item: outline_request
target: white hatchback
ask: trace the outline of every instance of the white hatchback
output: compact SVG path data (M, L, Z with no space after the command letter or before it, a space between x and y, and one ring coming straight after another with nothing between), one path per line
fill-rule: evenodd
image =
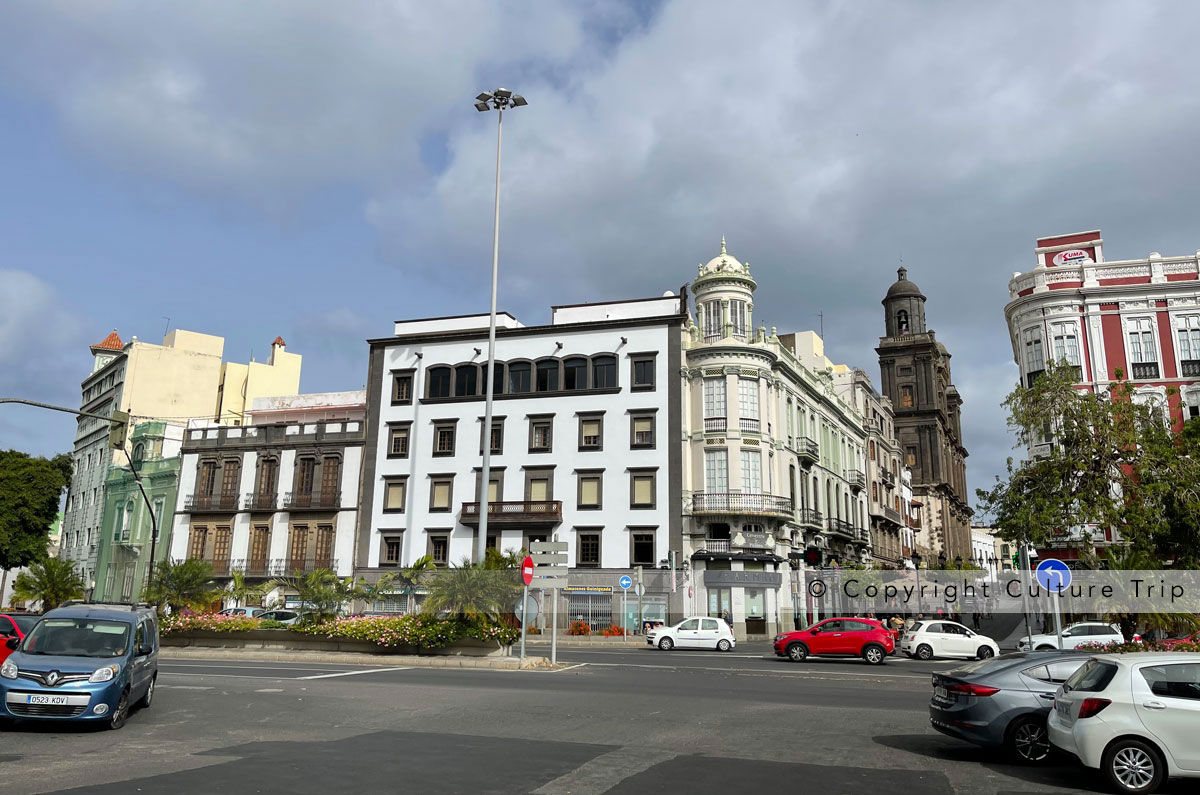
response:
M1125 639L1117 626L1101 622L1079 622L1064 628L1062 633L1064 649L1075 649L1082 645L1092 643L1100 644L1123 643ZM1053 633L1021 637L1018 642L1018 651L1039 650L1047 650L1059 648L1057 635ZM1135 635L1135 641L1140 639Z
M977 633L963 625L952 621L932 620L915 622L912 627L903 631L900 649L906 656L927 660L937 657L957 657L973 659L984 659L996 656L999 652L998 644L991 638Z
M1141 794L1154 792L1168 777L1200 777L1200 743L1195 740L1200 724L1200 656L1194 653L1142 652L1138 653L1099 655L1087 662L1059 688L1047 722L1050 743L1078 758L1086 767L1099 769L1119 792Z
M698 616L687 618L673 626L656 628L645 634L647 644L665 650L680 648L714 649L720 651L731 651L736 645L732 630L723 619Z

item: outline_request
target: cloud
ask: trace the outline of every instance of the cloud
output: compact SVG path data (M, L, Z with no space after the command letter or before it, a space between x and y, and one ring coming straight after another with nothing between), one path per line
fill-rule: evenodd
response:
M881 299L901 258L929 298L929 322L954 355L954 377L963 395L970 486L986 485L1010 451L999 403L1015 378L1002 312L1010 272L1030 267L1036 236L1104 227L1110 256L1194 250L1194 186L1200 182L1193 132L1200 124L1200 72L1183 65L1200 12L1188 4L960 4L932 9L921 3L665 2L645 12L639 4L507 4L327 3L214 3L191 6L27 4L8 9L0 43L0 80L51 104L76 144L119 166L275 210L331 187L355 186L386 262L427 282L474 296L485 291L490 256L495 146L495 115L477 114L466 104L476 91L504 83L528 96L530 106L505 115L500 305L540 322L550 303L658 294L686 282L726 234L731 253L750 261L760 285L755 314L783 331L815 327L822 311L830 356L877 373L874 349L882 329ZM422 315L421 296L398 296L393 316ZM328 333L362 334L331 317Z

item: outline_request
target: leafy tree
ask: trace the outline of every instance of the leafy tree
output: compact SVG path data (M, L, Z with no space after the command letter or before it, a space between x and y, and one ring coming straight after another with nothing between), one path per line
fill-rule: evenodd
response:
M19 568L45 558L49 530L57 517L60 499L63 491L69 484L72 472L71 458L64 454L48 459L30 456L15 450L0 451L0 570Z
M212 565L207 561L190 558L180 561L167 561L155 567L153 580L145 589L145 599L158 605L160 610L165 606L175 612L185 609L204 609L220 596L221 590L214 584Z
M398 572L394 580L393 585L404 593L406 598L406 608L411 599L414 592L428 577L430 573L436 569L432 556L427 555L419 558L411 565Z
M71 561L55 558L48 558L43 561L30 564L28 569L19 573L13 582L13 595L20 600L28 602L40 602L43 613L55 608L70 600L83 598L85 585L82 577Z
M1121 597L1106 600L1106 609L1102 619L1119 626L1126 642L1131 642L1138 630L1162 630L1168 633L1190 633L1200 628L1200 617L1187 613L1144 612L1145 599L1134 599L1127 602ZM1147 551L1131 546L1115 546L1109 548L1102 559L1094 555L1084 559L1090 568L1124 571L1149 571L1163 568L1162 563Z
M422 610L435 615L455 616L471 620L481 620L499 621L502 616L509 612L520 590L517 579L509 569L490 568L485 564L477 564L465 558L459 566L439 570L436 575L429 578L429 594L425 600Z
M266 585L262 583L250 584L247 580L244 572L234 570L231 575L231 583L227 592L229 597L233 599L236 606L243 606L253 600L260 600L267 590Z
M274 579L267 584L268 589L282 588L296 593L306 615L304 621L311 623L317 623L334 618L352 601L364 598L363 588L359 580L353 577L342 578L330 569L319 569L312 572Z

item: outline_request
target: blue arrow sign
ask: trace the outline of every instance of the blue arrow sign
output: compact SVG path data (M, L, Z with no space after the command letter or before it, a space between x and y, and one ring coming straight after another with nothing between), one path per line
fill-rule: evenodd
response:
M1072 571L1062 560L1050 558L1040 561L1036 568L1036 578L1039 584L1048 591L1061 591L1069 586L1072 580Z
M623 575L619 580L619 584L622 589L627 590L632 587L633 582L631 577L627 575Z

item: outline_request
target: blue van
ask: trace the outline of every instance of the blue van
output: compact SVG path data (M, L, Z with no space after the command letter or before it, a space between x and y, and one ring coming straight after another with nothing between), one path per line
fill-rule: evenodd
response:
M128 605L79 604L50 610L24 639L10 638L6 643L13 650L0 668L0 719L47 719L97 722L115 730L123 727L133 706L149 707L154 695L159 644L157 617L154 608Z

